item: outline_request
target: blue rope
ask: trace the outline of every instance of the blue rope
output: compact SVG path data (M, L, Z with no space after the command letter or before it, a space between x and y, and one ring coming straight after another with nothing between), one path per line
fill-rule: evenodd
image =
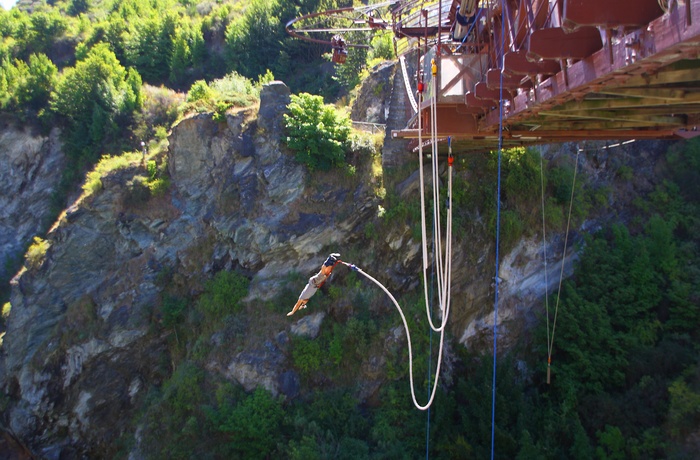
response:
M492 392L491 449L491 460L494 460L495 448L495 418L496 396L496 379L497 357L497 327L498 313L499 275L499 257L500 235L500 215L501 209L500 205L501 191L501 166L503 142L503 72L501 72L500 77L499 123L498 169L497 176L497 210L496 233L495 266L495 284L494 307L493 342L493 359ZM502 56L504 55L505 43L505 21L502 19L502 32L501 36L502 44Z

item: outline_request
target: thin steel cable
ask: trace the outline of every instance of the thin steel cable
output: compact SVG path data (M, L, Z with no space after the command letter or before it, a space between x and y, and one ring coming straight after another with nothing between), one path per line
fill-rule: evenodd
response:
M551 340L549 344L548 355L548 361L551 361L555 330L562 285L566 253L568 242L568 238L575 190L576 180L580 150L577 150L572 187L567 225L566 230L564 247L563 251L557 297L555 305L555 310L553 322Z

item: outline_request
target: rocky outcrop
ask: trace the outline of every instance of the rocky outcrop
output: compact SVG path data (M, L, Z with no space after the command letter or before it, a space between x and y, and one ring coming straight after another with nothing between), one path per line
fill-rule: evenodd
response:
M7 124L0 124L0 209L0 279L6 279L14 274L6 272L12 261L21 257L34 236L43 234L50 223L51 198L60 179L58 172L64 169L65 158L58 138L60 130L54 129L47 135L43 135L28 127L21 127L14 122Z
M50 246L41 264L18 277L11 296L12 309L4 339L1 383L14 400L5 413L5 427L35 451L49 458L73 451L86 452L120 437L147 386L156 384L171 371L161 364L168 361L164 338L148 332L157 319L153 317L153 306L159 303L158 275L167 268L184 289L194 294L215 270L236 269L252 278L250 299L268 299L284 282L283 274L291 271L306 272L316 269L325 247L344 244L358 233L357 227L375 213L377 201L373 189L360 179L353 187L335 185L335 175L321 176L310 182L307 171L281 145L281 116L289 100L289 89L278 81L263 89L261 107L231 112L224 123L216 123L208 113L185 119L172 129L167 157L171 188L165 196L152 199L147 206L133 205L128 199L128 183L135 175L145 174L140 163L103 176L101 192L76 202L46 238ZM250 389L261 385L276 394L296 395L299 377L287 370L284 344L261 337L259 343L237 354L213 360L206 366ZM12 151L42 151L39 145ZM29 171L30 160L15 161ZM280 323L277 333L284 332L286 323Z
M363 236L368 222L376 223L379 200L369 179L370 158L359 158L355 179L336 172L313 174L295 161L282 142L282 116L290 97L288 88L279 81L263 87L260 107L240 109L227 114L225 122L215 122L208 113L186 118L173 127L164 157L171 185L166 195L135 204L128 191L135 176L146 174L138 162L102 177L102 191L77 201L46 237L49 247L42 260L15 280L0 362L0 384L9 398L2 416L2 426L42 458L109 456L115 440L126 432L149 387L160 385L174 370L166 341L170 332L161 327L157 311L163 288L158 279L167 275L183 295L196 299L205 281L220 270L235 270L251 279L247 308L258 313L253 319L232 318L232 323L208 337L211 352L202 357L207 371L251 390L261 385L275 395L292 398L304 391L290 358L290 343L297 335L314 341L329 316L348 314L343 303L329 312L314 312L292 320L259 306L289 287L284 275L314 273L330 248L352 248L367 260L353 260L369 273L377 274L393 293L420 287L422 249L408 225L396 224L371 241ZM537 237L522 242L502 257L498 324L506 347L516 340L531 318L543 293L554 288L563 263L565 274L569 274L576 256L572 249L581 232L596 228L599 222L623 214L634 195L653 187L652 173L621 185L609 198L609 215L600 215L572 231L569 249L564 258L561 234L548 237L546 283L540 260L542 248ZM457 340L450 344L443 370L448 377L453 347L479 348L490 335L493 323L493 243L483 236L454 242L451 335ZM363 400L373 397L384 381L388 355L403 356L406 337L400 325L361 364L357 396ZM27 188L61 160L49 138L41 142L12 141L13 163ZM580 167L603 184L614 181L615 165L625 154L641 172L656 165L660 150L652 145L636 157L620 151L580 157ZM403 200L415 199L419 185L413 174L394 189ZM572 146L559 146L543 153L556 160ZM40 152L54 152L52 162L36 165ZM8 206L18 216L22 207L14 202ZM33 160L22 156L27 151L37 152Z
M406 163L412 157L407 152L408 141L404 139L393 138L392 131L405 128L410 117L415 113L410 104L400 63L394 61L386 61L373 68L371 74L363 81L352 109L351 120L385 125L384 142L382 150L382 164L386 167L395 167ZM410 82L415 74L415 58L409 53L407 64L407 75Z

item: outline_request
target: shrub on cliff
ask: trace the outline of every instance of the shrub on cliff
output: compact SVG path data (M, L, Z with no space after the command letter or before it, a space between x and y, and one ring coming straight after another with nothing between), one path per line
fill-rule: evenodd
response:
M236 272L220 271L214 277L206 283L204 292L197 303L198 310L204 314L204 318L208 323L212 324L218 321L226 315L240 311L243 306L241 301L248 293L249 280Z
M260 77L256 83L233 71L224 77L208 83L204 80L194 82L187 94L186 103L181 106L180 111L183 115L192 112L214 112L213 119L220 122L225 120L226 111L234 107L245 107L255 104L259 99L260 88L263 84L275 80L269 69L266 74Z
M325 171L345 163L345 153L351 128L351 124L348 117L340 113L331 105L325 104L322 97L305 93L297 95L292 95L290 104L288 105L289 113L284 115L285 125L287 132L286 142L288 147L295 152L297 161L306 165L311 170L319 169Z

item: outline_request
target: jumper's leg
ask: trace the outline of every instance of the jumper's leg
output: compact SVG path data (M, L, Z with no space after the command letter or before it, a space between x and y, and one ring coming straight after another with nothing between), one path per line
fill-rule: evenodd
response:
M291 316L292 315L301 308L305 308L308 301L309 300L299 299L293 308L287 315L287 316Z

